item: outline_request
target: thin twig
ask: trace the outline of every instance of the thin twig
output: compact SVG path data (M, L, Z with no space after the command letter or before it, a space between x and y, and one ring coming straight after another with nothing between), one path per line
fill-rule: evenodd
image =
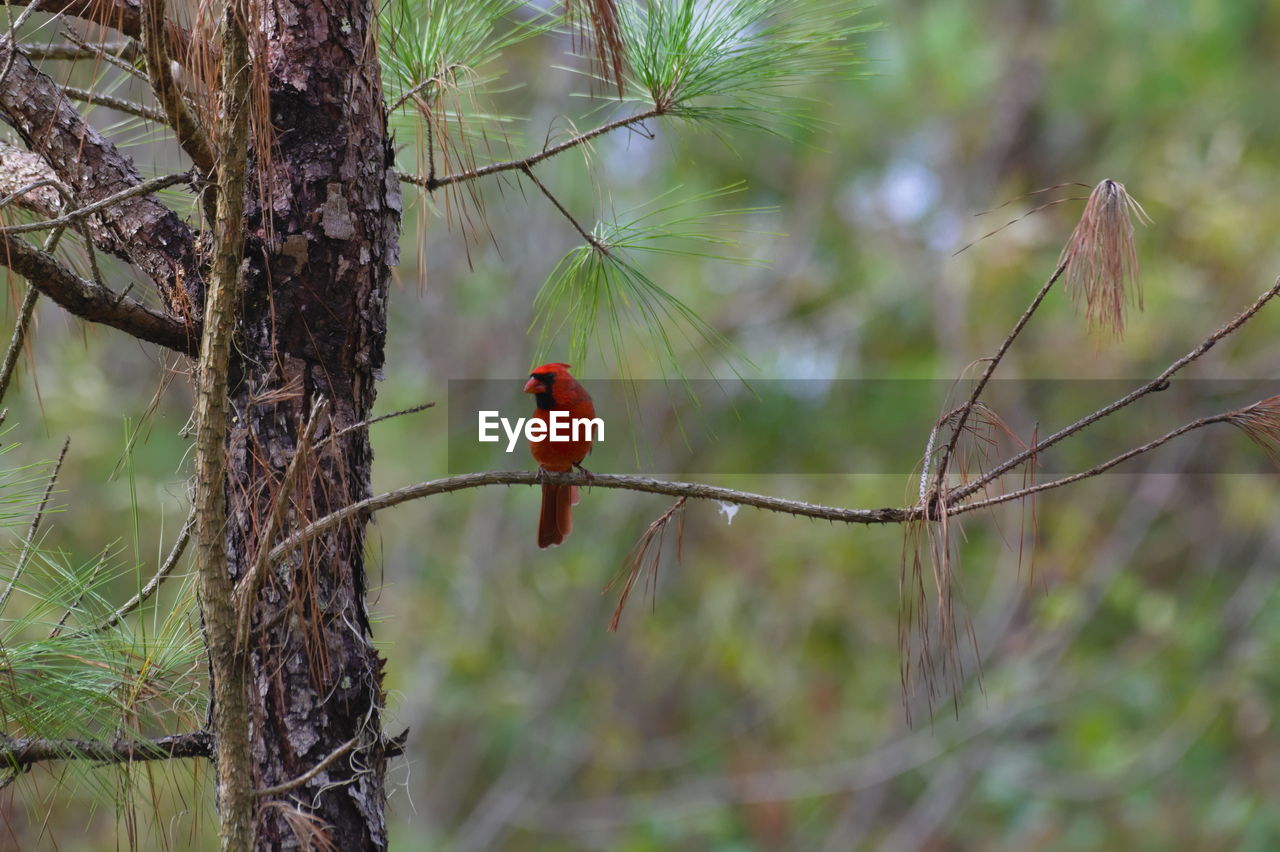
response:
M1153 392L1163 390L1172 376L1202 356L1222 339L1235 331L1256 314L1273 298L1280 293L1280 277L1251 305L1226 324L1211 334L1196 347L1171 364L1155 378L1143 384L1125 396L1049 436L998 465L971 483L957 488L950 493L948 505L954 507L960 501L976 492L993 480L1064 439Z
M72 99L108 108L147 119L154 122L167 125L168 119L165 113L155 108L121 98L94 92L90 90L69 86L62 86L62 91Z
M149 81L146 75L134 64L138 58L144 58L140 45L136 42L132 42L133 48L129 56L119 55L105 51L99 51L100 46L84 40L69 27L63 27L63 34L69 41L87 51L98 51L98 55L101 59L141 81L149 85Z
M437 178L433 176L424 177L417 175L400 173L401 181L424 187L431 192L448 185L469 181L501 172L525 169L611 131L631 126L662 115L664 111L655 107L643 112L611 121L522 159L491 164Z
M972 410L1010 347L1042 303L1050 290L1063 274L1068 264L1062 262L1041 288L1006 337L996 352L988 361L985 369L960 411L938 465L935 489L940 493L943 479L948 473L949 464ZM925 456L924 477L928 474L931 449ZM928 496L922 493L922 500Z
M173 571L178 564L189 542L195 521L195 514L192 510L183 526L176 541L165 560L156 573L141 590L106 619L94 628L92 632L100 632L115 626L152 596Z
M434 407L436 403L432 401L364 420L346 427L326 437L316 444L317 448L324 446L331 441L342 437L354 431L391 419L420 412Z
M60 181L55 178L43 178L24 185L13 192L0 198L0 209L20 199L27 194L36 190L49 186L58 187L62 192L62 186Z
M86 217L130 198L148 194L167 187L192 181L191 171L187 171L155 178L138 184L100 200L69 211L55 218L32 223L18 224L0 228L0 234L8 235L43 230L53 227L66 226Z
M445 85L445 80L439 75L433 75L413 86L393 103L388 109L387 113L393 113L405 103L427 87L433 84ZM450 63L444 70L444 74L451 74L464 67L457 63Z
M18 359L25 344L35 307L39 299L40 292L30 281L27 285L17 321L3 363L0 367L0 402L4 398L11 382ZM57 247L65 228L59 225L47 237L41 249L46 253L50 253ZM56 179L53 183L58 189L65 201L69 200L70 195ZM89 242L88 235L84 234L87 243Z
M954 506L948 509L947 516L953 516L1023 498L1101 474L1125 461L1155 449L1188 432L1218 423L1228 422L1239 412L1234 411L1200 418L1178 427L1147 443L1129 450L1087 470L1054 480L1038 484L970 503Z
M49 633L47 638L51 640L59 636L69 617L80 605L96 581L98 576L106 565L109 555L109 548L104 550L100 558L94 567L86 581L81 587L75 601L68 606L59 620Z
M6 14L9 20L8 32L0 39L0 43L9 42L12 48L8 53L7 60L3 69L0 73L0 87L3 87L11 71L19 50L16 41L18 31L35 10L38 4L33 3L22 11L17 19L13 19L11 9L6 1Z
M832 507L703 484L655 479L646 477L595 473L553 473L545 471L494 471L464 474L425 482L366 498L321 518L291 536L271 550L270 559L272 563L314 538L355 517L430 496L490 485L540 485L546 483L598 487L730 503L799 516L848 523L871 524L900 523L919 518L919 507L868 509Z
M104 54L124 58L136 58L141 55L135 41L108 42L97 45L87 45L75 43L53 44L23 43L18 45L18 49L30 59L38 61L47 60L61 60L65 61L94 60L101 58Z
M530 166L524 165L520 169L537 187L542 193L573 226L582 237L597 251L605 255L610 254L608 247L586 230L582 226L570 213L557 198L534 174Z
M9 345L6 351L3 363L0 367L0 402L5 397L13 376L18 359L25 343L31 319L40 294L38 289L28 283Z
M306 772L289 781L256 791L256 796L265 797L281 794L305 785L327 768L334 762L348 752L356 745L358 737L354 737L343 744Z
M5 589L0 595L0 610L2 610L15 585L30 559L34 549L34 543L42 518L47 506L64 460L69 448L70 439L69 435L65 440L47 484L45 491L37 511L30 524L26 536L22 553Z

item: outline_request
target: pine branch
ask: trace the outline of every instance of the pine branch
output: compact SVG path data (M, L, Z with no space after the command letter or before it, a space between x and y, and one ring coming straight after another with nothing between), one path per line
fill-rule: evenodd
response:
M36 222L0 227L0 234L14 234L32 232L76 223L91 215L101 212L130 199L150 194L161 189L183 183L189 183L192 179L191 171L187 171L154 178L123 190L100 200L66 212L53 219L47 219Z
M594 473L553 473L533 471L495 471L459 475L425 482L370 497L325 516L292 535L272 549L269 559L273 564L290 552L316 537L351 519L414 500L445 493L492 485L539 485L545 482L560 484L625 490L729 503L798 516L843 523L872 524L904 523L921 517L917 507L869 509L833 507L697 483L662 480L645 477Z
M168 118L164 112L142 104L120 98L70 86L62 86L63 92L72 99L94 105L106 107L121 112L133 115L161 124L168 124Z
M0 610L2 610L35 550L35 542L38 531L69 448L70 438L69 435L65 440L49 478L41 501L28 529L21 554L5 588L0 594Z
M108 764L167 759L192 758L207 758L212 756L213 738L207 731L195 732L159 737L154 739L101 741L78 739L0 738L0 763L17 774L24 772L36 763L57 760L85 760Z
M1068 485L1103 473L1128 460L1153 450L1184 434L1213 424L1229 422L1240 413L1233 411L1197 419L1180 426L1149 442L1129 450L1087 470L971 503L955 505L949 508L948 515L952 516L1028 497L1041 492Z
M7 84L0 88L0 113L19 134L30 151L40 157L53 175L65 185L79 203L92 204L144 183L133 162L83 119L78 110L53 79L44 74L6 41L0 41L0 62L13 61ZM102 213L102 227L93 229L93 239L99 248L138 266L151 278L172 314L181 318L196 318L203 300L203 279L195 254L195 234L173 211L146 194L129 198ZM0 145L0 154L6 155L16 149Z
M141 56L137 43L131 40L110 42L92 45L84 45L72 43L52 44L25 43L19 45L19 50L22 54L35 61L58 60L67 61L96 60L106 54L130 61L135 60Z
M541 162L585 143L597 137L615 130L631 126L662 115L663 111L656 107L636 114L611 121L522 159L491 164L441 177L430 175L426 177L403 173L399 176L401 180L424 188L431 192L446 186L508 171L525 170Z
M195 323L189 325L152 309L132 298L115 293L93 282L81 278L61 264L50 255L31 246L19 238L0 234L0 262L25 278L32 285L72 314L83 319L117 328L140 340L154 343L187 355L195 354L200 326Z
M1172 363L1155 378L1143 384L1125 396L1049 436L998 465L969 484L954 489L949 495L948 503L952 506L981 489L990 482L1012 469L1026 462L1060 441L1085 429L1100 420L1152 393L1164 390L1173 376L1206 353L1221 340L1236 331L1254 316L1272 299L1280 294L1280 277L1248 307L1226 324L1212 333L1193 349Z
M42 12L72 16L115 30L123 35L138 39L142 38L142 6L139 0L34 0L8 0L9 5L20 7L31 6ZM165 21L166 50L169 55L181 61L190 55L195 38L189 32L172 21Z

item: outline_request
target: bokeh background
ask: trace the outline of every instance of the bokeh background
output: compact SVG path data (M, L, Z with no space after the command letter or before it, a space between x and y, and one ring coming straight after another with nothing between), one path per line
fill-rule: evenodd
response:
M1111 475L1045 495L1035 508L966 518L960 543L961 611L972 625L961 693L902 686L898 640L903 533L695 504L685 511L679 561L671 535L652 592L636 591L616 633L606 631L618 591L601 592L669 499L612 490L586 493L567 544L542 552L533 544L538 498L533 488L484 488L411 503L381 514L369 530L375 631L387 660L387 730L409 730L405 756L389 772L394 849L1263 849L1280 845L1280 744L1275 736L1280 626L1276 476L1194 474L1198 440L1169 447L1160 474ZM1153 375L1250 302L1280 274L1280 114L1273 107L1280 62L1280 7L1263 0L888 0L860 14L884 27L862 35L860 73L809 88L816 120L782 136L664 124L599 140L589 164L569 153L538 172L583 221L636 207L669 190L677 200L745 181L740 194L700 205L753 209L735 221L744 265L677 257L644 258L645 269L741 349L732 363L691 345L679 356L697 378L825 382L837 379L953 379L996 346L1051 270L1082 208L1080 187L1042 188L1120 180L1153 219L1138 232L1146 304L1119 342L1090 332L1063 292L1054 292L1005 362L1005 378L1139 379ZM535 352L533 297L577 234L530 185L495 181L481 187L482 205L433 205L410 189L379 413L435 399L438 408L375 425L375 491L438 477L447 472L447 381L524 377ZM27 371L8 398L12 463L46 461L71 436L48 543L87 560L111 542L147 576L186 516L188 388L153 352L43 306ZM126 821L95 787L44 767L2 801L10 841L27 848L187 848L210 843L211 784L198 767L136 770L143 791ZM485 108L517 118L489 132L494 154L533 149L569 115L585 127L582 77L561 69L568 39L549 37L520 44L489 69L502 83ZM872 508L912 501L910 477L822 471L757 476L758 455L804 451L747 435L710 482L822 503ZM1280 309L1271 307L1187 372L1197 379L1276 379ZM664 367L642 345L575 365L583 380L662 379ZM923 450L932 423L884 404L857 412L874 433ZM1159 396L1119 416L1137 444L1164 431ZM831 418L814 441L875 457L876 444L857 445L851 422ZM715 432L745 429L730 409L708 408ZM402 160L412 164L421 134L404 125ZM1044 431L1067 423L1056 410L1040 421ZM772 423L794 414L780 397Z

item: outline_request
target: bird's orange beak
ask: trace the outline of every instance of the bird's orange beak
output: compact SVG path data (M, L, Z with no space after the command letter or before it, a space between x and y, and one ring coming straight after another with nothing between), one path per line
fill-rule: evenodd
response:
M533 394L543 393L546 392L546 388L538 379L531 377L524 387L523 392Z

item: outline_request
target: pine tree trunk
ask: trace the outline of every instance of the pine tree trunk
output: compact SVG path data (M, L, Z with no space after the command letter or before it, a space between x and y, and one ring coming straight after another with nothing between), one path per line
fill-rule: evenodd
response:
M227 557L232 577L243 577L263 544L259 537L314 400L324 396L330 406L314 437L319 447L295 481L289 523L294 527L369 495L372 456L365 428L324 441L369 416L383 357L389 268L396 263L401 211L374 41L374 7L364 0L285 0L261 5L275 148L256 162L262 191L251 176L248 193L246 271L231 364ZM387 754L381 729L382 663L371 642L363 553L365 518L314 541L268 573L257 596L249 643L249 707L256 788L293 781L353 738L353 748L303 785L260 801L256 838L260 848L294 848L308 831L323 828L336 849L351 850L386 847L384 772Z

